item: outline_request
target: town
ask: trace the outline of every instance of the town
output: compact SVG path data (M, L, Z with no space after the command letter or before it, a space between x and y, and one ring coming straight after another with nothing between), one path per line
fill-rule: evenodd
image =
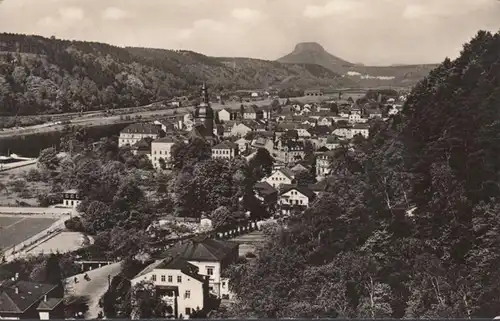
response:
M0 0L0 320L211 319L500 319L500 150L497 143L500 136L500 0L443 0L437 1L390 0L218 1L196 0L168 1L80 1Z
M301 98L280 99L268 92L247 92L248 98L233 98L241 102L239 108L212 109L210 101L218 99L204 82L200 87L198 104L188 111L152 121L142 121L126 126L116 138L109 137L90 143L78 136L82 132L71 128L61 142L61 151L51 148L41 151L38 159L23 159L9 164L7 156L2 168L14 185L3 182L4 194L27 195L26 180L29 185L38 184L51 191L39 197L35 207L1 207L3 263L0 267L5 295L16 305L0 306L0 317L5 318L52 318L154 317L191 318L206 317L233 304L234 296L227 270L234 264L253 260L264 243L267 230L286 225L289 218L305 210L327 191L325 185L336 153L357 148L369 137L371 128L401 111L407 93L392 90L342 91L326 94L321 90L306 90ZM93 182L80 165L86 153L98 154L108 161L127 153L125 168L136 168L139 182L124 178L123 185L113 186L122 194L120 202L131 202L120 209L107 205L98 182ZM134 232L122 229L117 251L98 247L103 231L116 232L111 225L110 211L135 211L142 198L162 204L145 218L140 226L129 226ZM153 300L161 311L143 311L135 300ZM122 162L105 164L101 157L100 166L118 166L108 175L125 175ZM48 265L62 261L67 265L50 271ZM256 106L253 102L266 95L267 105ZM35 280L46 280L45 273L55 280L51 285ZM130 300L126 309L119 300ZM129 297L134 293L140 293L141 298ZM182 104L169 102L177 108ZM116 202L117 193L110 202ZM163 298L160 304L155 297Z

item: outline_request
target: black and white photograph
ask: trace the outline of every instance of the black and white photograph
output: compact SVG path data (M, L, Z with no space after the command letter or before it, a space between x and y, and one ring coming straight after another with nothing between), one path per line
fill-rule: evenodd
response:
M0 0L0 320L193 319L500 319L500 0Z

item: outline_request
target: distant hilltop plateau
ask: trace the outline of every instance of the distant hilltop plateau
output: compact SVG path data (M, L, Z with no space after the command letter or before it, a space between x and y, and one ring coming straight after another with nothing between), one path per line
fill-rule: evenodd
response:
M313 64L321 66L354 82L361 87L371 87L386 86L407 87L412 86L425 77L433 69L439 64L405 65L400 64L388 66L366 66L362 64L354 64L338 57L328 52L319 44L315 42L304 42L296 45L293 51L289 54L276 60L281 63L300 64Z

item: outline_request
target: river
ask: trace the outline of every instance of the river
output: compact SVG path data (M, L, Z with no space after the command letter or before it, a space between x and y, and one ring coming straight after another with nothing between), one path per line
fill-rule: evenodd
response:
M60 143L61 132L51 132L49 133L33 134L21 136L9 137L0 137L0 155L6 155L9 153L13 153L25 157L31 157L35 158L38 157L40 151L46 148L54 146L54 147L58 147ZM85 128L90 138L94 141L96 141L103 137L118 135L121 130L129 124L111 124L109 125L105 125Z

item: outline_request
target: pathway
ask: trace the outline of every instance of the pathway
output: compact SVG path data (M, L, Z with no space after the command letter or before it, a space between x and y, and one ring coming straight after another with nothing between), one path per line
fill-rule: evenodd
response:
M58 208L36 207L13 207L15 206L8 207L2 206L0 209L0 214L27 214L31 215L34 214L57 215L59 216L72 213L73 209L71 208Z
M92 319L97 318L98 314L101 309L99 306L99 301L100 299L108 289L108 275L111 279L121 272L121 262L118 262L93 270L86 272L90 278L90 281L84 281L84 273L77 275L78 283L74 283L75 276L66 279L66 289L68 295L81 296L85 296L89 298L88 306L89 304L89 309L85 316L85 319Z

